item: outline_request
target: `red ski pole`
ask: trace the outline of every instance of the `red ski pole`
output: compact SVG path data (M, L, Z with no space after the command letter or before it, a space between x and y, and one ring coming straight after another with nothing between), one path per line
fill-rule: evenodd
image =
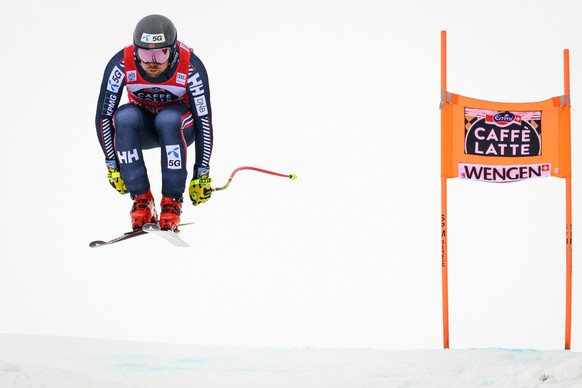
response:
M246 166L242 166L235 169L231 174L226 184L222 187L212 188L212 191L216 191L225 190L230 184L236 173L242 170L252 170L254 171L272 175L277 176L288 178L292 180L296 179L298 177L294 174L283 174L263 169L254 167Z

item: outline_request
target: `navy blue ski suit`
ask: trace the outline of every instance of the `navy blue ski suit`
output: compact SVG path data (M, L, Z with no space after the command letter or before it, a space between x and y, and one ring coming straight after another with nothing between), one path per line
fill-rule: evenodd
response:
M187 147L195 142L194 179L198 171L208 172L213 142L213 134L208 76L201 60L184 44L177 42L178 49L170 56L168 69L156 79L149 78L135 58L133 45L127 46L112 57L105 68L97 105L95 123L98 138L107 161L115 160L128 191L134 197L151 190L142 150L161 147L162 195L173 198L181 198L185 190L187 175ZM128 103L120 105L124 88L127 88Z

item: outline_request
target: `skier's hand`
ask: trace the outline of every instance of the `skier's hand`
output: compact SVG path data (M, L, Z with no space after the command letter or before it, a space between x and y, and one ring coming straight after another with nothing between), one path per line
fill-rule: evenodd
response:
M106 165L108 170L107 177L112 187L121 194L126 194L127 190L124 182L120 174L117 164L116 160L106 160Z
M191 180L189 188L189 196L191 200L193 205L196 206L202 203L206 202L210 199L212 192L211 184L212 180L209 176L209 169L206 167L198 167L194 166L194 178Z

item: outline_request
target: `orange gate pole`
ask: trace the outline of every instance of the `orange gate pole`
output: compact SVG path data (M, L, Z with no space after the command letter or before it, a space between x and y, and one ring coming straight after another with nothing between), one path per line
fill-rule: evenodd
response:
M443 326L443 347L448 350L449 347L448 290L448 269L447 246L447 177L441 176L441 242L441 246L442 288ZM441 31L441 94L446 95L446 30ZM445 118L444 109L441 109L441 137Z
M571 172L566 178L566 306L565 329L565 349L570 350L571 334L572 294L572 215ZM566 100L566 106L569 110L570 86L569 61L569 52L566 48L564 51L564 92ZM570 127L570 123L568 122L568 128ZM568 121L570 118L569 113L568 115Z

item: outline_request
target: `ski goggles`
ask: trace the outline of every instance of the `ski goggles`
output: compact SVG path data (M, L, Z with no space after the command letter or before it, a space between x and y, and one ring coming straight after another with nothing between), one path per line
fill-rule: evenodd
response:
M165 62L169 59L170 53L170 48L154 49L149 49L137 48L137 54L141 62L143 62L147 64L151 63L155 63L160 64Z

